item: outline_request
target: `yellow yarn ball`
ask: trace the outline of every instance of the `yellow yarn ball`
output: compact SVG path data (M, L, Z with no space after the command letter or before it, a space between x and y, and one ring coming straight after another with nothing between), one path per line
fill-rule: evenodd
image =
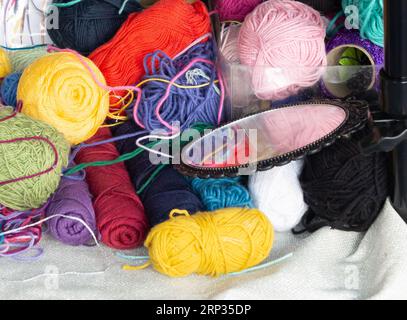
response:
M153 228L147 238L145 245L148 249L152 265L160 273L173 277L181 277L196 273L202 275L219 276L223 274L241 271L259 264L268 257L272 247L274 236L273 227L267 217L260 210L245 208L229 208L211 212L204 212L191 216L175 216L171 213L171 219Z
M0 79L5 77L11 73L11 64L10 59L7 52L4 49L0 48Z
M109 107L109 97L108 92L101 88L94 80L91 74L74 54L62 52L44 56L38 59L24 71L19 83L17 94L17 99L23 102L22 112L35 119L41 120L53 126L62 133L71 144L78 144L92 137L103 123L108 113ZM106 84L104 77L100 71L90 59L83 58L90 67L100 82Z

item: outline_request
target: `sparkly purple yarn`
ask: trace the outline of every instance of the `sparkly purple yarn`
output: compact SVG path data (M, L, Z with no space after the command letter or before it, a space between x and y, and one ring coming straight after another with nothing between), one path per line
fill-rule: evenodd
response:
M338 32L336 36L329 41L327 45L327 54L333 49L339 46L344 45L350 44L358 46L363 48L367 51L374 61L376 66L381 66L384 62L384 49L374 44L368 40L362 39L359 34L358 30L351 30L343 29Z
M358 30L351 30L343 29L337 33L327 44L326 50L328 55L334 49L340 46L351 45L362 48L368 52L369 56L374 62L376 69L376 78L374 87L378 92L380 89L380 78L378 70L384 63L384 48L376 45L370 41L365 39L361 38ZM321 88L324 94L329 97L334 97L328 91L324 84L322 82Z
M47 217L55 215L61 215L75 217L84 221L91 228L93 232L96 232L96 220L91 198L86 181L63 178L57 191L52 198L46 210ZM88 244L92 240L92 236L87 228L80 222L58 216L48 221L49 231L54 238L68 245L76 246Z

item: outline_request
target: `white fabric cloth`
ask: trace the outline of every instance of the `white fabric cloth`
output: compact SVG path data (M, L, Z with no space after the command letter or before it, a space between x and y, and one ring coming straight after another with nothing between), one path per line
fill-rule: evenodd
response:
M151 269L140 271L121 271L122 262L117 258L112 250L82 247L78 248L67 247L48 238L41 243L45 251L44 255L38 262L17 262L8 258L0 258L0 298L5 299L203 299L383 299L387 298L407 299L407 226L387 202L379 218L366 234L341 232L324 228L311 235L294 236L289 233L277 234L275 245L270 259L273 260L292 252L294 256L278 265L259 271L234 277L221 277L217 279L199 276L177 279L172 279L158 273ZM55 276L55 273L104 271L107 263L111 264L108 270L99 274ZM37 276L45 272L54 275ZM143 254L143 252L132 252L132 254Z
M49 37L46 29L47 27L46 14L48 11L48 6L51 2L51 0L20 0L13 2L13 0L4 0L0 2L0 45L12 48L30 47L30 46L46 44L51 44L52 42ZM57 13L49 12L53 17L57 17ZM52 26L50 22L48 26Z

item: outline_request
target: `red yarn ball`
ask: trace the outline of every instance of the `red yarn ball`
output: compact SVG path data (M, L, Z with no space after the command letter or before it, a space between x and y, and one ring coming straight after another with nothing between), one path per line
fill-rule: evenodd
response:
M132 249L141 246L145 240L148 224L142 203L135 191L127 171L123 163L113 165L100 167L90 167L86 169L86 178L91 192L94 198L94 207L96 216L97 226L102 238L102 242L110 247L121 250L126 249ZM76 163L81 163L99 161L109 161L121 156L112 142L98 146L81 149L76 158ZM101 128L98 132L88 143L91 143L112 138L111 131L107 128Z

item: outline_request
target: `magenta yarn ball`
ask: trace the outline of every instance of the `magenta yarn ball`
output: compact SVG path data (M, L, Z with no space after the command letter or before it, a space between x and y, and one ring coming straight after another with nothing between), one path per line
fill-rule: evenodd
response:
M243 21L247 14L254 10L263 0L216 0L216 7L219 13L221 21L226 21L230 20L237 21Z

